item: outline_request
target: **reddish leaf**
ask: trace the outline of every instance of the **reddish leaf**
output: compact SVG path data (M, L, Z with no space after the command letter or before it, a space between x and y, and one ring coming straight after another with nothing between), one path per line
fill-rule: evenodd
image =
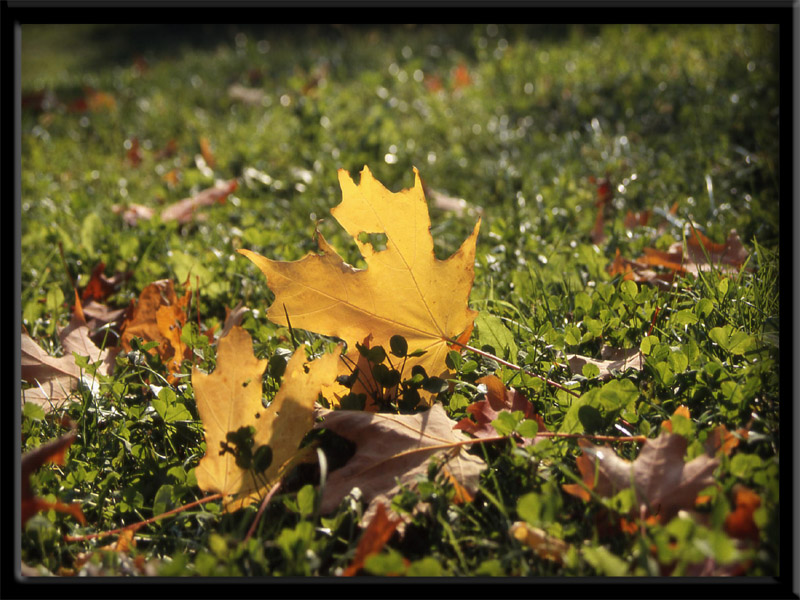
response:
M454 428L465 431L479 438L496 437L498 433L491 424L498 416L500 412L505 411L509 412L522 411L524 418L537 421L539 431L548 431L540 415L536 413L532 405L521 392L515 389L506 389L499 378L493 375L489 375L477 380L477 384L484 384L487 388L485 399L469 405L466 410L475 420L467 418L460 420ZM537 443L543 438L537 436L533 438L526 438L522 441L525 446Z
M113 293L121 284L132 276L132 272L117 272L110 278L104 275L105 263L101 261L95 267L92 272L89 283L86 286L81 294L81 299L84 304L84 312L88 301L96 301L101 302Z
M67 449L75 440L78 434L74 430L56 439L44 444L22 456L21 477L21 520L23 527L28 520L39 511L51 509L71 514L83 525L87 524L79 504L65 504L58 501L51 503L34 496L30 481L30 475L48 461L63 466Z
M137 138L135 137L130 140L130 147L127 151L126 156L127 160L135 167L139 165L142 161L142 155L139 143Z

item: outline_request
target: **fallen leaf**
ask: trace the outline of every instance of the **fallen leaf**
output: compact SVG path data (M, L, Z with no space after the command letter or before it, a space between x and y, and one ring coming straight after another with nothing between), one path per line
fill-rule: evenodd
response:
M352 348L371 334L374 344L388 348L391 336L400 335L406 339L410 350L426 350L425 355L406 360L408 372L416 365L421 365L429 376L447 378L450 372L445 363L450 340L457 338L464 342L469 338L476 313L468 308L468 299L474 277L475 244L480 224L479 219L472 234L455 254L443 262L434 257L428 210L419 175L415 168L415 187L394 194L379 183L365 166L357 186L345 170L338 171L344 200L330 212L354 239L367 264L367 269L359 270L346 263L318 232L317 240L320 251L293 262L273 261L248 250L239 250L261 269L276 298L266 314L273 322L288 326L287 316L293 326L342 339ZM385 235L386 249L376 251L372 244L361 239L363 234Z
M734 274L740 270L749 256L740 239L736 230L731 230L725 243L715 243L692 226L684 247L683 242L675 242L665 251L647 247L643 249L643 255L636 260L622 258L618 249L613 262L607 269L610 275L622 274L623 278L645 283L650 283L669 290L676 275L690 274L696 276L701 272L715 270L724 274ZM655 271L653 267L667 269L667 273Z
M148 220L152 218L155 213L154 209L140 204L133 203L126 206L116 204L112 206L112 211L116 214L121 214L124 222L130 226L136 226L139 220Z
M114 360L118 350L108 348L101 351L90 338L90 329L84 316L80 300L76 291L72 317L67 327L58 329L58 335L65 354L61 357L51 357L24 331L21 337L21 376L24 381L37 385L22 391L22 403L31 402L41 406L47 413L64 405L77 386L82 374L72 353L87 357L92 363L102 361L97 371L102 375L109 375L113 370Z
M598 377L602 380L606 380L610 379L615 371L622 372L630 368L640 372L643 369L644 357L638 348L622 349L617 349L606 346L601 347L601 359L596 359L576 354L567 354L566 358L572 373L581 375L584 364L592 364L598 367L599 371Z
M383 504L378 504L376 512L359 541L353 560L341 575L348 578L355 575L363 568L366 558L380 552L397 529L402 519L390 519Z
M565 555L570 546L562 540L546 533L544 530L531 526L524 522L519 521L514 523L509 529L509 533L520 542L532 548L539 557L558 563L562 563Z
M126 157L132 166L137 167L141 163L143 159L138 139L139 138L135 137L130 140L130 146L126 153Z
M169 368L170 372L168 379L173 384L176 380L175 375L180 372L181 361L185 358L190 358L190 351L180 339L181 330L187 319L185 311L191 297L191 291L187 290L183 297L177 298L172 280L160 280L150 284L142 291L138 300L133 306L128 317L121 326L121 347L128 352L132 351L131 341L135 336L146 342L155 341L159 343L157 347L150 350L150 354L158 354Z
M177 202L165 208L161 213L161 220L165 222L175 220L182 224L187 223L192 220L195 210L200 207L211 205L215 202L224 203L226 198L237 188L238 184L236 180L230 180L222 185L206 189L193 196Z
M499 434L491 424L503 410L507 412L522 411L524 419L528 419L537 421L539 431L548 431L540 415L536 413L532 405L521 392L515 389L506 389L498 377L491 375L478 379L475 383L484 385L488 388L484 399L469 405L466 410L475 420L467 418L460 420L454 428L465 431L479 438L495 437ZM537 436L533 438L523 438L523 446L532 445L544 438Z
M233 84L228 89L228 96L233 100L241 101L246 104L255 105L261 105L266 95L265 91L260 88L251 88L243 86L239 84Z
M211 146L210 141L205 137L201 137L199 141L202 156L209 168L213 168L216 163L214 155Z
M87 303L92 301L101 302L105 300L120 287L119 286L132 276L132 272L117 272L111 277L107 277L104 273L105 267L105 263L101 261L93 268L89 281L81 294L81 299L85 311Z
M733 537L744 540L748 540L755 543L759 541L760 534L759 529L753 518L753 513L761 504L761 499L758 494L742 485L738 483L734 488L734 499L735 507L734 511L728 514L725 520L724 527L726 532Z
M334 511L343 498L355 487L361 489L364 501L370 503L363 519L368 520L377 510L377 505L381 503L389 506L393 495L399 491L401 485L411 485L419 475L426 475L428 462L432 456L448 456L447 469L471 495L476 492L480 473L486 466L483 460L466 452L464 447L442 447L469 439L453 429L455 422L450 419L440 404L435 404L427 412L411 415L400 415L347 410L330 410L319 408L314 413L324 421L314 424L315 428L329 429L356 444L356 452L343 467L330 473L323 492L321 510L326 513Z
M466 64L460 63L455 69L453 73L453 89L457 90L471 85L472 79Z
M622 459L610 448L597 446L582 438L578 442L584 453L577 461L585 486L603 497L610 497L622 490L633 486L640 504L650 515L657 515L662 522L667 522L682 509L693 508L698 492L714 483L713 472L720 462L716 459L704 454L686 463L684 457L688 442L683 436L662 431L657 438L647 440L642 447L637 458L632 462ZM563 487L566 492L586 500L590 497L583 485L566 483Z
M44 464L50 462L60 465L64 465L67 448L74 442L78 433L74 430L69 432L26 453L22 456L21 475L21 522L23 527L28 520L39 511L51 509L73 515L84 526L86 521L79 504L65 504L58 501L51 503L39 498L34 495L30 482L30 475Z
M338 354L328 354L306 364L305 348L299 348L289 361L278 393L266 409L262 403L262 376L269 361L255 358L251 337L244 329L234 326L218 343L216 368L210 375L193 368L192 379L199 414L204 426L207 451L196 469L197 485L206 492L218 492L226 495L225 510L233 511L260 500L280 476L282 466L296 454L300 443L313 424L313 406L319 395L322 383L334 379L339 358ZM261 457L271 453L271 460L258 458L261 451ZM246 430L252 427L252 436L246 436ZM245 429L245 439L236 436ZM265 445L270 450L260 451Z

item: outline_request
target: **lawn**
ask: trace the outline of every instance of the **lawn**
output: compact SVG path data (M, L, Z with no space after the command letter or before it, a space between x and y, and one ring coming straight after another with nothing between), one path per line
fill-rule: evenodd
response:
M31 462L29 502L74 504L80 512L37 505L22 525L21 559L28 575L293 576L781 576L781 412L779 344L780 134L777 25L581 26L26 26L22 28L21 303L23 357L21 453L68 435L63 460ZM349 265L377 274L368 254L386 258L401 239L422 248L427 226L396 238L389 228L413 220L402 211L377 231L351 235L333 208L343 200L342 169L364 187L369 173L392 193L410 188L427 199L435 257L442 261L474 242L474 258L463 261L473 286L455 284L454 263L430 284L446 321L475 310L472 336L442 351L440 370L433 371L433 350L420 357L397 336L380 351L356 336L347 349L381 394L353 382L345 395L313 391L304 401L319 404L314 423L294 432L293 441L255 444L262 432L221 428L228 442L210 443L208 407L226 400L208 382L224 373L261 383L249 394L271 420L314 372L360 320L336 316L328 329L303 318L241 249L281 262L332 255L317 248L320 235ZM381 450L379 433L348 439L348 427L365 415L421 431L438 410L455 444L409 472L397 467L404 445L378 465L401 482L375 501L362 474L341 481L355 458ZM229 460L261 482L237 511L211 492L201 460ZM370 290L400 322L414 310L399 275ZM325 428L320 406L341 411L351 424ZM173 315L165 331L148 302ZM65 330L75 332L92 352L77 352ZM481 466L461 479L453 460ZM309 372L289 361L296 351Z

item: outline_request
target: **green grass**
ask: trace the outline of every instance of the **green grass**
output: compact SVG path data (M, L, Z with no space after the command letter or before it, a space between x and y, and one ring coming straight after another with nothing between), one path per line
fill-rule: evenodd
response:
M779 225L777 28L769 26L552 27L484 26L278 29L184 28L171 33L154 27L23 26L22 95L48 90L56 100L22 108L22 319L29 333L54 355L61 352L54 326L68 323L73 281L83 287L97 262L106 262L106 273L131 270L133 275L107 302L123 308L155 279L199 280L197 312L209 328L240 301L255 311L244 321L263 359L292 346L286 332L263 317L272 298L261 274L234 249L247 248L276 259L295 260L312 250L315 225L351 264L361 264L355 245L327 213L341 199L336 170L359 171L365 165L392 191L412 186L414 165L427 185L483 209L471 306L501 319L514 341L494 351L585 396L605 385L595 377L574 376L556 363L560 351L598 357L601 344L638 348L653 325L645 369L615 376L632 390L629 403L574 425L600 434L620 435L615 423L652 437L680 404L691 409L689 456L696 455L713 426L750 427L750 438L723 460L700 526L680 520L648 526L644 534L605 534L600 524L625 498L582 501L561 491L577 475L575 440L551 440L524 452L503 444L477 449L489 465L474 503L454 505L447 484L435 477L397 499L398 506L431 505L369 565L373 573L392 572L409 560L409 574L477 575L657 575L678 560L677 574L709 557L721 565L747 561L746 575L778 575L780 410L778 346ZM48 510L30 520L22 535L22 560L30 566L69 573L79 555L107 542L65 543L62 535L118 528L202 497L192 471L206 450L189 379L162 393L160 407L185 408L191 419L173 419L151 409L150 381L166 370L157 359L136 360L130 355L119 358L114 377L99 378L99 390L80 389L68 411L80 430L65 467L45 466L31 478L38 496L81 504L90 524L83 529L71 517ZM256 508L225 516L214 502L138 530L135 550L160 575L332 575L349 564L359 538L357 501L319 518L306 509L310 479L300 473L272 500L254 537L242 544ZM735 228L750 253L750 270L728 277L715 273L683 280L674 293L621 282L605 272L616 252L636 259L647 246L665 249L686 234L679 222L691 222L719 243ZM455 391L440 398L453 418L462 418L467 404L480 398L473 382L495 370L506 383L523 390L552 431L569 419L572 396L486 359L465 356ZM206 208L208 219L183 226L155 220L128 227L112 209L113 204L165 205L233 177L241 184L226 204ZM758 544L740 550L722 528L738 483L760 495ZM574 546L562 565L541 559L506 533L512 522L525 519ZM437 257L449 256L471 232L475 217L430 208ZM608 175L615 187L605 243L592 244L596 189L590 178ZM22 417L22 450L31 449L63 432L58 421L29 408ZM115 107L75 113L68 108L90 88L113 95ZM191 322L184 331L202 367L214 366L214 350ZM125 572L123 557L99 553L86 568L109 575ZM263 90L263 102L253 106L229 98L233 83ZM627 211L653 210L651 224L628 231L621 223ZM210 177L196 163L202 137L210 141L216 162ZM143 149L138 167L125 157L134 137ZM739 331L748 351L724 346ZM297 333L317 350L326 343L316 335ZM456 88L456 70L467 69L470 84ZM178 151L170 157L158 155L173 139ZM677 201L676 222L660 218ZM267 376L265 394L274 394L278 381ZM180 176L172 186L162 176L173 168ZM619 452L636 457L630 443Z

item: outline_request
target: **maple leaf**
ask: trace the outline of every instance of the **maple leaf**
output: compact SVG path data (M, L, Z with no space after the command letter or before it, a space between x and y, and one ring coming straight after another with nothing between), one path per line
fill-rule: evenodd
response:
M226 510L232 511L260 500L281 474L281 469L296 453L300 442L313 425L313 406L319 395L322 383L336 377L338 354L327 354L307 364L304 347L295 351L287 366L280 389L271 404L265 409L262 403L262 376L269 361L255 358L250 335L243 329L235 325L218 343L217 366L210 375L193 368L192 379L199 414L204 426L207 451L195 471L199 487L207 492L218 492L228 496L225 502Z
M539 431L548 431L540 415L536 413L532 405L521 392L515 389L506 389L499 378L493 375L489 375L478 379L475 383L484 385L488 388L484 399L469 405L466 410L475 420L467 418L460 420L454 428L466 431L476 437L481 438L494 437L498 435L497 430L491 424L502 411L508 412L521 411L524 419L528 419L537 421ZM533 438L523 438L523 445L532 445L543 439L540 435Z
M693 507L698 493L704 488L714 483L713 472L720 463L717 459L704 454L687 463L683 461L688 442L683 436L663 431L656 439L647 439L633 463L621 458L610 448L597 446L582 438L578 442L583 451L577 462L585 486L601 496L610 497L622 490L633 486L640 505L652 515L657 515L662 522L668 522L679 510ZM591 496L581 484L567 484L562 487L567 492L588 501Z
M26 453L22 456L21 475L21 521L23 526L34 515L39 511L51 509L71 514L82 524L87 524L79 504L65 504L57 501L52 503L39 498L34 495L30 482L30 475L37 469L47 462L63 465L67 449L75 440L77 436L75 429Z
M346 410L330 410L319 408L314 412L324 420L315 424L315 428L329 429L356 444L356 452L343 467L330 473L323 492L321 507L323 512L331 512L354 487L358 487L369 506L364 516L365 521L375 514L378 503L389 505L392 496L399 491L401 485L411 485L419 475L425 475L430 457L448 455L447 470L470 494L477 490L479 474L486 466L483 460L466 452L464 448L448 446L469 438L452 428L455 424L438 403L425 412L412 415L402 415Z
M105 376L112 372L117 349L106 349L101 351L90 338L90 329L86 321L80 300L76 291L72 317L67 327L58 329L58 335L65 354L61 357L51 357L24 331L21 337L21 373L22 379L37 386L22 391L22 402L31 402L40 406L47 412L56 409L65 404L71 393L77 388L82 372L78 366L72 353L87 357L91 363L102 361L97 372Z
M275 323L297 327L342 339L352 348L371 334L374 345L388 347L392 335L403 335L411 350L426 350L424 356L407 359L406 370L420 364L429 376L446 378L450 372L445 363L449 340L468 341L476 313L467 306L474 275L475 244L481 220L458 251L445 261L435 259L428 211L419 174L415 168L415 187L395 193L388 191L364 166L358 186L346 170L338 170L343 201L330 212L353 238L368 267L360 271L345 263L319 232L317 238L320 254L311 253L296 262L273 261L248 250L238 250L261 269L276 297L266 316ZM370 243L361 241L362 233L386 235L386 250L376 251Z

